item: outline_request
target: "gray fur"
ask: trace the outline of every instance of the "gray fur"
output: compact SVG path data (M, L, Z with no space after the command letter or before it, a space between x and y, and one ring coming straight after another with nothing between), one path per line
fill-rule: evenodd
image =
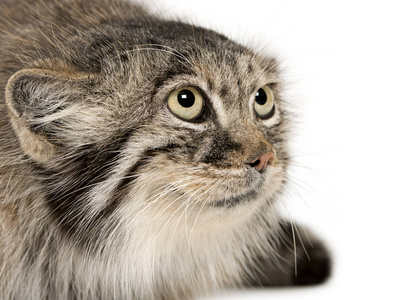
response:
M0 0L0 86L4 93L0 94L0 186L0 299L186 299L231 287L269 284L271 271L276 284L294 284L293 267L288 268L279 276L275 266L283 265L281 258L288 256L285 244L292 241L272 205L283 189L286 180L288 115L281 93L282 82L276 60L263 53L258 54L212 31L154 16L142 7L120 0L81 0L19 1ZM183 86L196 86L205 94L207 111L203 121L194 123L181 120L169 111L165 101L172 91ZM275 114L268 120L260 120L253 112L251 100L256 90L269 83L275 94ZM275 153L275 161L262 173L247 165L257 154L268 151ZM321 282L328 275L318 275Z

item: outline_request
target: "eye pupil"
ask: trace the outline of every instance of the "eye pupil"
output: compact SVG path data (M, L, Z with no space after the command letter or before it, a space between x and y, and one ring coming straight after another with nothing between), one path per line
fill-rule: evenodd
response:
M193 93L193 92L190 91L185 89L186 90L181 90L178 94L177 99L180 105L185 108L188 108L193 106L195 102L195 97Z
M264 105L267 101L267 96L266 92L262 89L259 89L256 94L255 97L255 101L260 105Z

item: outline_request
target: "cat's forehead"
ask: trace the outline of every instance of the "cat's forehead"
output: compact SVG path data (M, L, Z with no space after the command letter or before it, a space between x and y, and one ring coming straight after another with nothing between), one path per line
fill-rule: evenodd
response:
M216 84L224 89L223 83L237 84L241 87L247 83L259 85L278 81L279 75L276 60L265 53L257 53L253 50L236 42L217 32L197 26L178 22L159 22L149 26L140 34L128 30L124 33L126 37L125 48L131 47L130 53L134 55L145 50L147 55L158 54L153 59L157 68L171 77L175 74L185 73L194 75L210 83L214 89Z
M109 58L99 64L101 69L108 63L108 71L103 75L118 73L119 68L113 68L113 63L124 62L120 69L129 69L131 77L143 79L136 70L141 68L140 72L146 80L154 81L157 87L167 80L183 74L194 76L196 80L198 79L209 84L210 89L220 90L222 95L228 93L236 86L240 89L251 89L270 83L274 83L279 81L278 67L275 59L264 53L257 53L251 49L231 40L225 36L214 31L183 23L166 21L153 23L138 30L134 28L139 25L132 23L116 32L115 36L111 33L104 34L104 36L96 36L88 45L89 49L93 48L101 53L108 53Z
M207 89L215 92L224 97L228 96L234 93L238 94L249 93L267 84L279 82L279 75L275 60L267 57L265 58L259 55L252 53L248 50L242 51L242 49L238 52L232 53L228 51L216 52L210 52L196 62L194 67L195 73L194 77L202 82L206 82Z
M166 48L160 50L165 51L166 55L167 64L163 64L166 69L163 81L158 81L160 85L164 82L174 87L179 84L186 85L188 80L190 85L196 85L201 88L218 94L225 97L234 94L248 94L267 84L280 82L280 76L276 59L264 53L258 53L229 39L218 33L203 29L193 29L193 26L184 25L179 29L179 34L172 36L175 39L169 40L165 38L157 40ZM199 36L195 36L198 32Z
M217 88L221 89L223 93L232 86L236 85L240 88L256 85L259 86L280 81L279 78L278 64L274 58L264 53L257 53L251 49L241 45L216 32L200 28L200 37L195 37L198 30L192 28L193 36L185 29L179 29L180 33L171 46L178 48L176 51L181 54L180 59L185 59L185 64L180 66L181 70L188 66L190 67L190 73L210 84L211 88ZM185 32L190 35L181 36ZM190 30L190 26L184 26Z

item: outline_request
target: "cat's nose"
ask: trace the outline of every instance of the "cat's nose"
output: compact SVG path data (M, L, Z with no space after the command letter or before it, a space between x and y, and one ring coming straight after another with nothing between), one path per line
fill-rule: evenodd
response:
M261 154L256 158L252 160L249 164L250 166L255 168L258 171L265 170L268 164L273 162L275 158L274 153L272 152L267 152Z

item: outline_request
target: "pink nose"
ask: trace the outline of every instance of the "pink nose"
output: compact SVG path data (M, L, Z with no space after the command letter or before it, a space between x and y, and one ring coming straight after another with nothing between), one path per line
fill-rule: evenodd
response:
M262 154L258 157L250 162L250 165L256 169L258 171L265 170L268 164L273 162L274 160L274 155L272 152L268 152Z

